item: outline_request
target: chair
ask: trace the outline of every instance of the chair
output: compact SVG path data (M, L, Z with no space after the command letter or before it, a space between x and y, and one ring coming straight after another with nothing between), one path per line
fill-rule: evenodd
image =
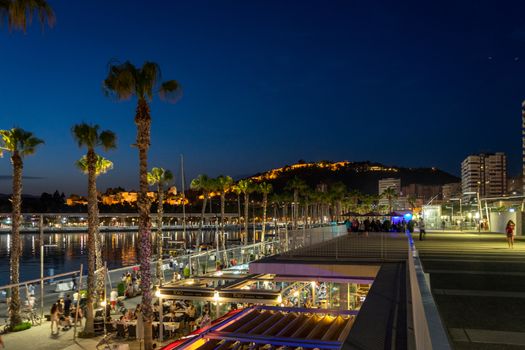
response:
M136 330L137 326L135 325L128 325L128 339L136 339L137 337L137 332Z
M117 337L122 338L126 338L126 329L124 324L118 323L116 327L117 333Z
M106 331L112 333L110 332L115 332L116 330L116 329L113 323L111 322L106 322L105 327L106 327Z
M170 316L163 316L163 322L172 322L172 317Z

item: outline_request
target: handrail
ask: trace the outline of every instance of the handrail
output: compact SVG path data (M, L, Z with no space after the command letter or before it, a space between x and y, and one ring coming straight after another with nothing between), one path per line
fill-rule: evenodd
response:
M412 319L416 349L432 349L447 350L451 349L450 342L439 314L429 286L426 280L420 260L411 234L407 233L409 246L408 253L408 263L412 310Z

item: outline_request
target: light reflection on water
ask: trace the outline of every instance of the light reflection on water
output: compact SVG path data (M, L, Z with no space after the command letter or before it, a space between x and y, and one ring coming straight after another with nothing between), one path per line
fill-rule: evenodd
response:
M56 244L58 247L45 247L44 271L45 276L71 271L78 270L81 263L86 267L87 257L87 233L62 233L58 234L44 234L44 244ZM138 253L140 249L138 232L133 232L102 233L102 255L109 269L133 265L138 262ZM22 256L20 262L20 281L25 281L40 278L40 239L39 234L21 234L22 248ZM0 286L9 283L10 234L0 234ZM172 235L174 240L182 240L182 232L177 232ZM213 234L207 233L204 242L212 242Z

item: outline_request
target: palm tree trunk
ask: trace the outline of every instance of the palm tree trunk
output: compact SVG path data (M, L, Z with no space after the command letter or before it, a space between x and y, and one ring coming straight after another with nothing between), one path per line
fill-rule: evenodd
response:
M162 230L163 224L163 206L164 194L163 183L159 180L158 187L158 196L157 219L157 234L156 241L157 251L158 257L156 267L156 271L157 283L162 286L163 281L162 266L163 244L163 234Z
M267 197L268 199L267 193L263 193L263 217L262 228L261 241L264 245L265 239L266 224L267 214Z
M93 305L95 300L96 290L96 280L95 275L96 265L96 253L97 215L97 204L96 181L96 156L93 149L88 149L87 155L88 169L88 251L88 266L87 289L87 305L86 322L84 330L84 333L89 336L94 336L94 330L93 325L94 315Z
M207 196L208 195L204 194L203 204L201 214L201 218L199 226L199 232L196 239L196 250L198 253L200 244L200 239L202 235L203 226L204 222L204 216L206 208L207 200Z
M19 262L21 253L20 232L19 233L21 214L21 205L22 179L23 161L17 150L12 155L11 159L13 166L13 186L12 209L12 225L11 248L11 284L19 284ZM21 323L20 308L20 298L19 289L18 285L11 289L11 296L10 307L11 311L10 318L10 323L12 327Z
M249 210L249 195L248 193L244 193L244 231L245 229L244 244L247 245L248 243L248 230Z
M138 199L137 203L139 215L139 228L141 247L139 256L141 277L140 286L142 294L142 314L144 322L144 344L145 350L152 350L152 305L151 282L151 271L150 267L151 253L151 226L149 214L150 214L150 203L147 194L148 189L147 174L147 163L148 151L150 144L150 136L151 120L149 107L145 99L139 98L135 119L135 123L137 126L137 145L139 152L139 166L140 182Z
M221 248L223 251L224 258L224 263L227 267L228 262L227 261L226 244L225 223L225 192L221 192L221 238L220 236L221 244Z
M295 230L297 227L297 220L299 211L298 202L298 190L294 190L293 197L293 202L294 200L293 207L293 226Z
M95 239L95 268L98 272L96 278L96 294L99 298L97 300L101 299L104 295L105 284L105 280L104 276L105 272L102 268L103 268L102 250L102 238L99 229L99 220L98 197L95 200L95 211L93 215L94 216L95 228L94 241ZM94 185L95 189L95 193L97 193L96 184L96 179ZM89 186L89 177L88 179L88 188ZM89 194L89 188L88 191Z

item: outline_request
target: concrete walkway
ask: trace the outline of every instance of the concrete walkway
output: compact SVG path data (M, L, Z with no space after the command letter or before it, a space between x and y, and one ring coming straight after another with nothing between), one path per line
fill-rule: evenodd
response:
M428 232L424 241L417 240L418 235L414 234L415 241L425 273L429 273L429 283L440 314L455 349L525 349L525 265L525 238L517 237L513 250L508 247L505 234L481 232Z

